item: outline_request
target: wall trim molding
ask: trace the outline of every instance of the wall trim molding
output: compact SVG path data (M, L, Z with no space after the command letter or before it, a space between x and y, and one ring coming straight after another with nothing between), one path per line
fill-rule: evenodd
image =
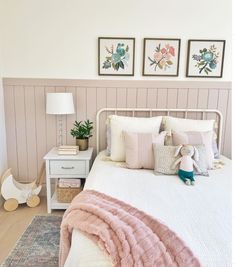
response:
M114 80L92 79L49 79L27 78L3 78L3 86L53 86L62 87L66 86L67 87L71 86L80 87L91 87L100 88L98 87L105 88L103 87L110 88L121 88L125 87L132 88L180 88L184 89L185 88L208 89L227 89L231 90L232 86L232 81L207 81L204 79L203 81L183 80L122 80Z

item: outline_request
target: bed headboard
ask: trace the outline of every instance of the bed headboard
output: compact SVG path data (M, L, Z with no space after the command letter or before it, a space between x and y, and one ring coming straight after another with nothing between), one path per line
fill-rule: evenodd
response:
M97 153L104 149L104 145L105 144L101 145L101 136L106 136L106 127L105 125L107 116L113 114L124 116L142 117L165 116L171 116L181 118L200 119L204 120L209 119L215 119L216 123L215 128L217 135L217 141L219 153L221 150L221 143L223 122L223 118L222 114L219 110L213 109L162 109L140 108L103 108L98 111L96 117L96 145Z

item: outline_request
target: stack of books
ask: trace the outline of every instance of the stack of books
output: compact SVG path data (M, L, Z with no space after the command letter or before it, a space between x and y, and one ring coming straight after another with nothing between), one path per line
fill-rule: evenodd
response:
M64 146L59 146L58 149L58 154L61 155L74 155L78 154L79 150L79 147L77 146L72 146L62 145Z

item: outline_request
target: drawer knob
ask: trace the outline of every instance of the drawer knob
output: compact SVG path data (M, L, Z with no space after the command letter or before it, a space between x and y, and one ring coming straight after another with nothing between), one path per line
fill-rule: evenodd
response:
M65 169L74 169L73 165L72 167L63 167L63 166L60 168Z

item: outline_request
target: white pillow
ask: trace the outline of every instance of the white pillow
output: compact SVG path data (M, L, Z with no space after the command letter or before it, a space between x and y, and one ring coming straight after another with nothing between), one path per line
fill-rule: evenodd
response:
M200 120L188 119L178 118L167 116L165 117L164 118L164 130L167 131L173 130L174 131L179 131L183 132L188 131L198 131L202 132L213 131L214 127L215 120Z
M148 118L144 118L130 117L124 116L110 115L109 117L110 121L111 133L111 160L116 161L125 161L125 145L123 131L127 131L139 133L159 133L161 123L162 119L162 116Z

